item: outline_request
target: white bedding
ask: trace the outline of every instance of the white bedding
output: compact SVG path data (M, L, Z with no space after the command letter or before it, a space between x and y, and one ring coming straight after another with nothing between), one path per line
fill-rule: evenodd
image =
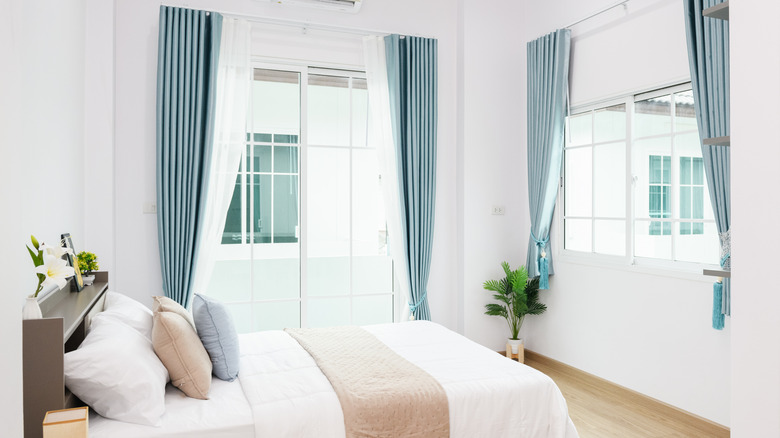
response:
M155 427L110 420L90 411L89 426L89 438L217 438L245 438L254 436L253 416L239 381L227 382L213 377L209 400L199 400L187 397L179 390L168 384L166 388L165 400L166 410L161 419L161 427Z
M343 417L338 399L329 382L306 351L293 339L281 330L240 335L241 361L239 379L231 383L213 379L211 398L206 401L188 399L169 386L166 395L166 410L162 427L156 428L112 421L93 414L90 419L91 438L112 437L248 437L267 438L344 437ZM566 404L559 390L549 377L529 367L516 363L441 326L427 321L415 321L410 323L377 325L364 327L400 355L429 373L440 382L447 394L450 412L451 437L491 437L576 438L577 433L568 416Z

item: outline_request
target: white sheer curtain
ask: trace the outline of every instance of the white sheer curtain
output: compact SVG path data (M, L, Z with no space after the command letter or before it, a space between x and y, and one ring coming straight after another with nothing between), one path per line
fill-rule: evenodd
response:
M203 233L197 259L193 291L197 293L205 293L212 274L224 228L228 209L231 201L246 139L246 120L251 81L250 46L251 38L251 25L245 21L225 17L223 20L216 89L215 136L211 160L203 229Z
M408 303L410 287L404 240L399 238L401 234L399 185L395 149L392 135L390 104L384 36L366 36L364 40L364 55L366 68L369 108L369 140L376 145L389 234L389 246L400 296ZM401 320L407 320L409 316L409 305L404 305Z

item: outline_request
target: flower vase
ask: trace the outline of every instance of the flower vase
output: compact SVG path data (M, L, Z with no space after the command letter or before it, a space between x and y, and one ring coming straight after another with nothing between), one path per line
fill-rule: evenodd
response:
M25 304L23 308L23 314L22 316L24 320L31 319L42 319L42 313L38 302L37 297L31 296L26 299Z

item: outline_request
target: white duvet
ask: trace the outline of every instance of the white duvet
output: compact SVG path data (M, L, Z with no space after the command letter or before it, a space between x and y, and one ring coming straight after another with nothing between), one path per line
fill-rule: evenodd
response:
M90 416L90 434L92 438L153 437L206 437L308 438L344 438L343 414L335 392L312 358L297 342L283 331L269 331L240 335L241 360L239 379L229 383L214 379L210 399L205 401L186 398L171 386L166 393L166 410L159 428L136 425L106 419L96 415ZM377 325L364 327L401 356L423 369L440 382L448 395L451 437L486 437L577 438L577 433L569 418L566 403L557 387L549 377L531 368L510 360L439 325L424 320L406 323Z
M377 325L364 327L401 356L420 367L440 382L448 396L451 437L567 437L576 437L577 433L569 418L566 403L557 387L549 377L529 367L516 363L437 324L425 321L416 321L408 323ZM256 437L325 437L344 438L344 427L340 404L333 389L314 361L296 341L283 332L260 332L241 336L242 357L240 379L254 416Z

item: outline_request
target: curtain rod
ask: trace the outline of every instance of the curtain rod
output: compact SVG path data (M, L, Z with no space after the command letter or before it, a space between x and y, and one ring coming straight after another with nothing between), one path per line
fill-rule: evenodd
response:
M266 18L242 14L227 12L218 12L225 16L231 18L242 19L254 23L266 24L300 28L304 30L310 29L331 32L351 34L363 36L367 36L386 35L392 32L388 32L374 31L366 29L355 28L336 26L295 20L285 19Z
M569 28L590 19L619 6L627 4L631 0L623 0L614 4L601 9L595 12L564 27L565 28Z

